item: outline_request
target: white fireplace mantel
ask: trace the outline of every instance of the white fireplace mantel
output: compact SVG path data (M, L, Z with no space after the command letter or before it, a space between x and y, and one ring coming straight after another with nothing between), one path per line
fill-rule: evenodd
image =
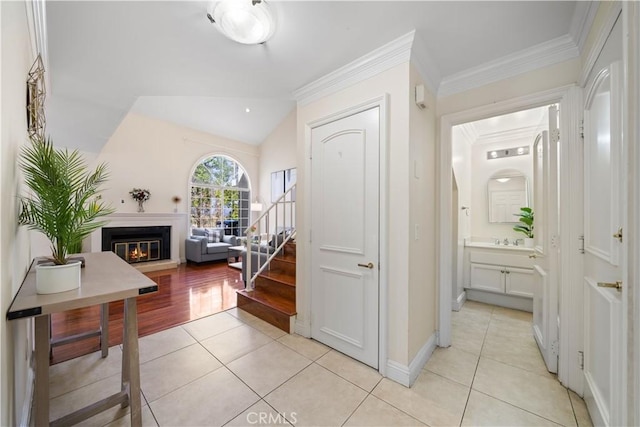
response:
M119 227L152 226L171 226L171 260L179 264L181 262L180 255L180 236L187 231L187 213L114 213L104 218L109 222L104 227ZM91 252L100 252L102 249L102 227L91 234Z

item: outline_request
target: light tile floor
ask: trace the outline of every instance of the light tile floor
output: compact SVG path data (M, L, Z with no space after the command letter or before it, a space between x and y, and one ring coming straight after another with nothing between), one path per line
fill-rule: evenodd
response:
M233 309L140 339L140 349L143 420L144 426L253 426L276 425L317 426L544 426L549 425L590 426L591 422L583 400L567 390L546 370L531 334L531 314L468 301L460 311L453 313L453 342L450 348L436 350L413 386L407 388L380 376L376 371L317 342L295 335L289 335L242 311ZM115 346L106 360L96 353L51 366L51 415L53 419L114 393L119 390L121 350ZM83 426L129 426L128 409L113 408L86 421Z

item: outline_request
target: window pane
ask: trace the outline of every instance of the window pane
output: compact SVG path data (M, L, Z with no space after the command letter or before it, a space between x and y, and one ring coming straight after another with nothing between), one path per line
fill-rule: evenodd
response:
M249 226L250 214L250 197L248 179L243 169L232 159L222 156L216 156L205 159L197 166L192 177L191 200L191 227L202 227L211 228L216 227L225 228L225 234L243 235L245 229Z

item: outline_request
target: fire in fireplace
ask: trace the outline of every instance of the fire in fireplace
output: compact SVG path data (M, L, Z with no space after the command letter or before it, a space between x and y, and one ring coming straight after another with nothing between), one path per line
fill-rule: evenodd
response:
M112 251L129 263L136 263L166 259L170 259L171 255L170 253L171 247L170 242L171 226L153 226L149 227L106 227L102 229L102 251Z

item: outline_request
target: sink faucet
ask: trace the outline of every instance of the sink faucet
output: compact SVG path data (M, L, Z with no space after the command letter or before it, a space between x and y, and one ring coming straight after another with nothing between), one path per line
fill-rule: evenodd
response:
M513 245L518 246L521 241L524 245L524 239L514 239Z
M504 245L509 245L509 241L508 238L505 238L503 242Z

